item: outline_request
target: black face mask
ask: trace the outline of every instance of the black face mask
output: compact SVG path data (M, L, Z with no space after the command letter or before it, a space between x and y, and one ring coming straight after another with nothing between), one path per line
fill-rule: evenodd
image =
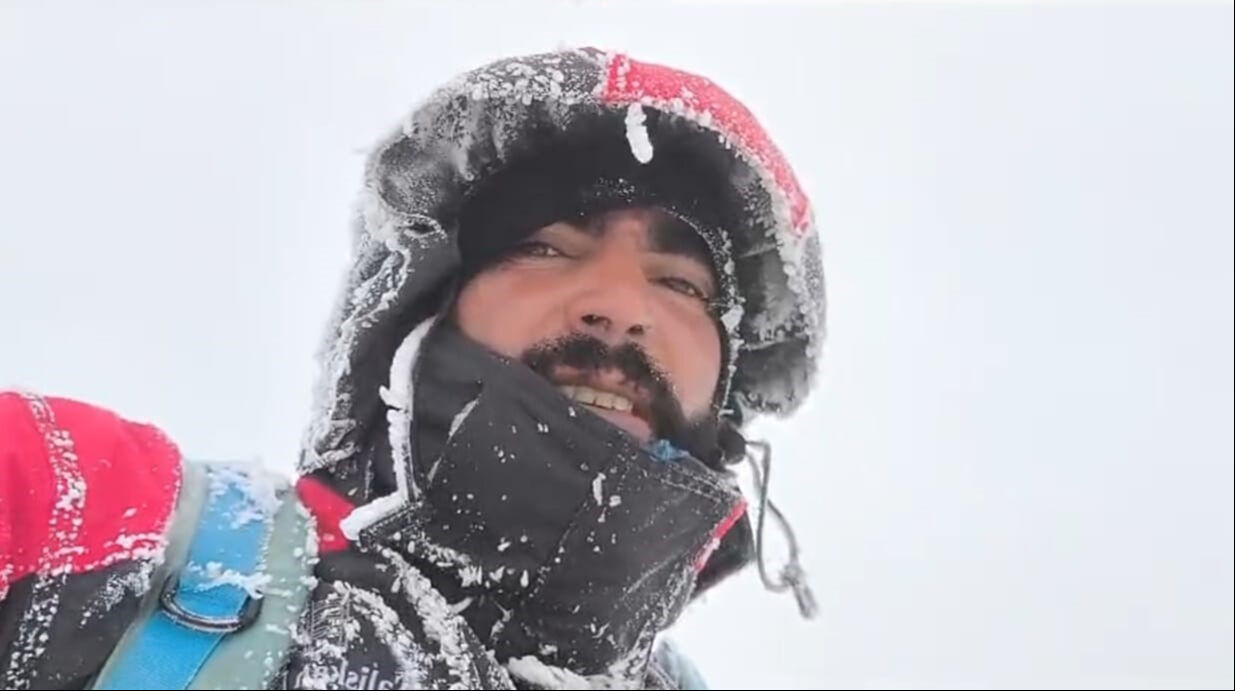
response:
M522 364L502 358L462 335L453 325L439 324L425 339L415 367L412 479L421 496L404 520L383 530L389 534L396 529L417 563L455 580L450 599L473 598L464 613L478 636L503 661L529 654L582 674L612 673L624 663L641 666L656 634L676 619L696 588L699 572L724 532L742 515L744 503L732 475L713 470L689 454L664 461L617 428L561 394L552 384Z

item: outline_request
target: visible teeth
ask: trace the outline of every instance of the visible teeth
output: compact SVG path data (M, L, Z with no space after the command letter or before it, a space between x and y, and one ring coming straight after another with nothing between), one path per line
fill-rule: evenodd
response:
M559 389L564 395L571 399L598 407L628 412L633 409L633 402L621 395L600 391L584 386L560 385Z

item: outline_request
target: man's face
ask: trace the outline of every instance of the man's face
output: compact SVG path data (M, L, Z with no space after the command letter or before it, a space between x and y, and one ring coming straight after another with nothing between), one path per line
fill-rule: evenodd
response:
M635 208L608 212L577 222L557 222L539 229L471 279L460 292L454 316L464 334L502 355L523 361L556 384L565 393L644 443L656 438L677 438L686 426L696 426L713 417L712 403L718 383L721 358L720 335L709 304L718 290L707 246L692 228L657 209Z

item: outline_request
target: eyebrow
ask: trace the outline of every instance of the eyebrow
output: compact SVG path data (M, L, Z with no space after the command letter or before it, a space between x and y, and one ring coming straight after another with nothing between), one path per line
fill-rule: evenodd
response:
M649 252L676 255L688 258L697 262L707 269L714 286L717 282L716 270L713 264L713 255L708 245L697 230L687 222L671 214L664 212L654 213L654 219L649 230ZM568 222L571 227L593 238L600 238L607 230L607 215L601 214L595 217Z

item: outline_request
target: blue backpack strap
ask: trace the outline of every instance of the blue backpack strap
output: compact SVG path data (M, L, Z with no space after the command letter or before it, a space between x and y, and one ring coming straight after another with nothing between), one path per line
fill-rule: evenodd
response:
M261 610L263 581L262 556L278 501L274 489L229 466L205 466L208 493L190 543L186 565L162 583L157 610L144 620L116 659L111 660L94 687L101 689L186 689L225 637L252 625Z

